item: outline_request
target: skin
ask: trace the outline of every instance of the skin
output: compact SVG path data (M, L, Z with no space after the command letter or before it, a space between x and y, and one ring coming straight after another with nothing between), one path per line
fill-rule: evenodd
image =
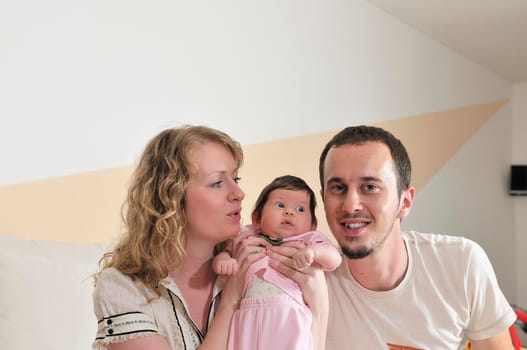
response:
M311 311L313 317L312 330L314 345L314 349L325 349L325 342L328 318L329 305L326 281L321 266L332 270L341 263L341 256L333 247L325 244L318 244L308 247L299 241L286 242L280 246L272 246L264 240L267 244L266 253L271 258L270 266L297 282L302 290L304 301ZM304 191L277 189L270 193L268 200L264 206L260 221L255 214L252 219L255 226L275 238L284 238L299 234L316 229L316 223L313 223L309 207L309 194ZM220 271L220 266L224 265L225 271L230 272L231 268L227 262L231 262L236 265L236 260L226 252L221 259L217 259L221 252L214 260L217 264L216 271ZM254 235L252 228L240 233L244 235ZM249 241L253 239L263 240L252 236L244 241ZM315 258L318 267L311 266ZM240 242L238 237L234 240Z
M331 231L347 256L346 262L354 278L365 288L376 291L384 291L391 290L399 284L405 275L408 265L408 256L402 236L401 220L409 214L415 194L415 189L411 187L399 194L397 188L397 173L389 148L381 142L367 142L359 145L343 145L329 149L324 166L324 190L321 194L324 201L326 218ZM499 334L484 340L472 341L472 349L479 350L512 349L511 340L507 330Z
M208 303L203 303L203 300L211 300L213 284L215 279L210 260L213 255L214 246L218 243L233 236L239 231L241 207L241 202L245 196L238 184L238 171L237 166L230 152L223 146L212 143L208 143L193 151L193 155L198 169L197 173L190 182L186 191L187 235L187 255L180 269L174 271L172 275L187 301L191 316L203 332L205 328L208 311ZM182 272L193 276L197 273L201 280L194 278L190 280Z
M281 189L276 189L270 193L268 199L263 208L261 217L258 221L256 213L252 219L257 229L262 231L274 238L285 238L304 233L316 229L316 223L312 219L309 205L310 201L309 194L305 191ZM334 270L341 262L340 254L332 246L324 244L314 244L299 250L293 256L292 267L298 270L303 270L315 262L325 270Z
M270 266L297 282L302 290L304 301L311 311L313 316L312 331L315 350L324 350L327 331L327 327L329 310L329 304L328 291L323 270L314 266L310 266L302 270L298 270L294 268L293 257L297 251L304 248L304 244L298 241L288 242L280 246L271 246L267 247L267 255L271 258L270 262Z
M198 169L188 188L186 212L188 216L188 237L187 254L180 268L172 270L169 274L178 284L187 302L191 315L200 329L205 329L205 321L215 275L212 274L212 259L214 246L224 240L235 236L233 244L233 256L241 262L238 273L228 277L216 314L199 349L204 350L226 349L230 324L233 315L239 306L245 281L245 274L250 265L267 254L265 247L269 244L264 240L253 236L252 230L239 233L241 204L244 194L238 184L238 170L231 154L225 147L212 143L206 143L192 154ZM309 268L301 272L288 267L290 257L277 255L277 269L297 282L302 290L306 303L312 311L315 349L324 349L328 310L327 289L322 270ZM160 335L151 335L120 343L110 344L107 350L172 350L164 337Z
M312 330L314 345L314 349L324 349L327 328L329 304L327 287L322 269L311 266L316 257L318 264L322 266L327 266L333 269L341 262L340 254L335 254L334 248L323 244L319 244L307 247L301 241L285 242L280 246L268 245L266 254L271 258L270 266L296 281L302 289L304 301L311 311L313 316ZM253 223L260 227L262 231L273 237L287 237L316 229L316 223L311 222L311 214L309 210L309 196L306 192L281 189L275 189L270 195L263 209L261 219L257 220L256 216L253 216Z
M368 142L361 145L345 145L331 149L328 153L324 167L324 185L325 190L322 194L328 224L338 243L348 255L365 256L360 259L345 259L351 271L358 282L366 288L377 291L390 290L398 284L406 272L408 255L402 239L400 221L409 213L415 192L413 188L406 189L400 197L397 192L397 177L389 149L384 144L376 142Z
M260 220L256 220L256 214L253 218L253 221L259 229L274 238L278 237L283 238L289 237L310 231L316 228L316 224L312 222L311 215L309 208L309 196L307 192L303 191L280 189L276 189L270 193L268 199L263 208Z
M173 270L169 274L176 282L187 302L191 316L201 330L205 330L206 318L215 278L211 264L214 246L224 240L232 237L239 233L241 205L244 194L238 184L238 169L232 154L224 146L214 143L206 143L194 150L192 155L197 170L186 191L187 237L187 254L179 268ZM226 348L230 321L234 312L238 307L244 284L242 273L229 278L225 286L222 298L215 317L200 349L221 349ZM162 335L151 335L107 346L109 350L138 350L143 349L172 350ZM235 253L242 263L239 271L244 272L255 261L264 256L264 250L260 248L258 254L251 254L259 244L265 244L262 240L256 239L236 245ZM240 240L247 237L239 236Z

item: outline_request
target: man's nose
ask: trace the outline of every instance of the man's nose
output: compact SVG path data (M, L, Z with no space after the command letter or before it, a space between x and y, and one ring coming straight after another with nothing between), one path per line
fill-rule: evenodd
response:
M351 212L361 211L362 209L362 198L358 192L359 191L353 190L349 190L347 193L343 203L343 209L348 212L353 213Z

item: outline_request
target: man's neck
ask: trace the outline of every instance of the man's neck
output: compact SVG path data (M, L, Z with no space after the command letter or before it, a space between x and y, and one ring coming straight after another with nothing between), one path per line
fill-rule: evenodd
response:
M362 259L352 259L346 258L346 262L351 273L355 280L365 288L375 291L387 291L396 287L403 280L407 270L408 264L408 254L406 246L401 234L393 232L379 249L367 257Z

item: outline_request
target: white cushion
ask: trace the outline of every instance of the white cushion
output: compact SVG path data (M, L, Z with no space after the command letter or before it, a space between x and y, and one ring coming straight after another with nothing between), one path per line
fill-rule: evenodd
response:
M81 244L31 240L20 238L0 235L0 350L28 350L32 349L47 350L86 350L90 348L96 332L97 322L93 313L92 298L93 283L92 274L97 271L98 261L104 252L108 250L108 246L101 244Z

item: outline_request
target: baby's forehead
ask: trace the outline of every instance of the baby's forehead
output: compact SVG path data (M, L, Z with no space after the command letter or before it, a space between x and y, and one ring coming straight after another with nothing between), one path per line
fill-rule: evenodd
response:
M273 200L292 201L310 203L310 197L308 192L304 190L290 189L285 189L279 188L272 191L269 195L268 200Z

